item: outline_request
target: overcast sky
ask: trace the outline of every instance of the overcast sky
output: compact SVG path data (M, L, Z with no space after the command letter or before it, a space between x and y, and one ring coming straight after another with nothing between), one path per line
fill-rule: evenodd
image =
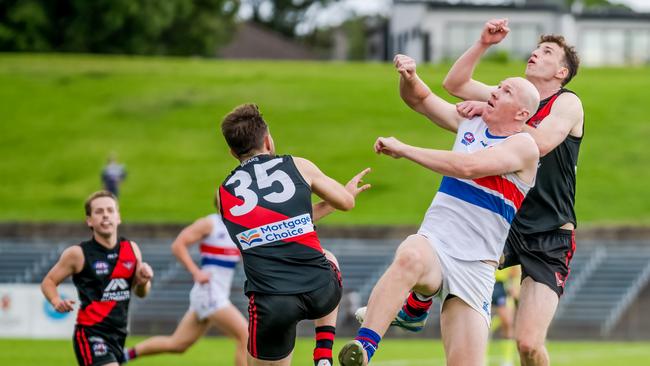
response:
M616 2L628 5L629 6L638 11L650 12L650 0L616 0Z
M297 34L306 34L311 32L315 27L330 26L336 26L342 23L346 19L353 15L365 15L382 14L388 16L390 12L391 0L342 0L333 3L326 7L318 5L312 7L307 13L303 22L297 26ZM625 4L640 12L650 12L650 0L609 0L613 2ZM245 0L243 0L239 15L242 19L246 19L250 17L253 12ZM269 3L265 3L269 6L262 6L261 13L271 13L271 8ZM476 2L489 3L498 3L505 0L476 0Z
M347 3L350 7L364 11L381 8L387 6L391 1L379 0L343 0L342 3ZM611 0L612 2L625 4L629 6L638 11L643 11L650 12L650 0ZM482 1L486 3L486 0ZM494 1L498 3L498 0Z

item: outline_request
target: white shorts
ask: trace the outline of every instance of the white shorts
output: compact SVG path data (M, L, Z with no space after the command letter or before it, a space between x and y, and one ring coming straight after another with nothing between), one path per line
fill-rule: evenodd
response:
M217 281L211 279L208 283L204 284L195 283L190 293L190 310L195 311L200 321L208 317L217 311L231 304L229 299L230 293L230 287Z
M492 294L495 282L495 267L489 264L479 260L475 261L468 261L457 259L446 254L443 249L438 240L430 234L423 232L417 233L427 238L434 250L437 254L442 267L442 286L436 295L443 304L448 295L453 295L459 298L479 313L485 320L489 329L491 322L491 317L490 310Z

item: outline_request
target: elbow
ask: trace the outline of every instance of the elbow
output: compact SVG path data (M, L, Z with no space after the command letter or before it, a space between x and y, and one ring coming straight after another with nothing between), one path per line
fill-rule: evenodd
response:
M540 158L546 155L551 152L554 148L554 146L550 146L549 144L540 143L539 145L538 143L539 156Z
M343 211L348 211L352 210L355 206L355 199L353 195L349 193L341 203L341 205L339 209Z
M446 76L442 83L443 89L447 91L449 93L455 96L459 93L460 87L459 83Z
M473 161L473 159L468 159L465 161L458 161L454 169L458 178L467 179L472 179L476 178L481 177L480 165Z

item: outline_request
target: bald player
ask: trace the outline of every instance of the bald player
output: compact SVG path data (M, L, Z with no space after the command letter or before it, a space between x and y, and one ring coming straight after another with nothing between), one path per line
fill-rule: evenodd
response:
M490 301L494 283L494 274L512 221L526 194L534 184L539 152L534 140L529 134L521 132L525 122L537 108L540 95L530 82L522 78L510 78L503 81L492 93L487 107L481 117L466 120L458 114L455 106L432 93L422 82L414 105L416 110L427 109L429 118L441 127L455 133L453 151L443 151L410 146L394 138L379 137L374 145L375 152L397 158L405 158L444 176L440 186L417 234L409 236L398 248L393 262L373 289L367 308L361 308L357 315L364 321L356 338L344 346L338 356L342 366L367 366L391 322L405 328L422 329L434 296L441 299L441 332L448 365L468 365L483 366L490 322ZM401 83L414 83L418 80L414 70L399 69Z

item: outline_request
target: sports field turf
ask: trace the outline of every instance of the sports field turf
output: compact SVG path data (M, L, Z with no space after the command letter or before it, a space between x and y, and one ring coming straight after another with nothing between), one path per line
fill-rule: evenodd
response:
M453 137L406 108L398 96L397 74L389 64L306 62L252 62L170 58L141 58L65 55L22 55L0 54L0 175L0 220L75 221L83 218L82 199L100 187L99 172L111 150L127 165L129 176L123 187L121 207L126 222L187 222L212 210L210 202L213 190L235 164L217 129L222 116L241 102L258 102L270 125L279 153L290 153L310 159L335 178L343 182L367 165L375 170L367 179L375 187L360 198L355 211L326 218L324 224L370 225L418 224L438 185L440 177L409 162L372 154L371 147L377 136L393 135L413 145L449 149ZM650 135L650 124L646 110L650 68L583 69L570 85L582 98L586 112L586 139L581 151L578 173L577 212L582 223L601 225L611 223L650 224L650 200L645 199L650 178L646 137ZM478 78L493 84L506 76L521 75L524 64L486 64L479 66ZM449 65L420 66L420 74L437 92Z
M549 347L553 366L611 366L615 365L636 366L650 366L650 343L560 342L551 342ZM71 341L61 340L12 340L0 339L0 364L17 366L30 365L71 365L75 363ZM409 366L444 365L442 346L438 340L401 340L390 339L382 341L372 364L376 366ZM202 366L233 366L232 353L235 345L224 338L208 338L202 340L183 355L166 355L140 359L128 364L133 365L152 366L156 365L163 366L185 365ZM314 365L310 359L314 340L303 338L298 341L292 365ZM490 365L499 366L499 345L494 345L490 350ZM142 338L132 336L127 342L130 346ZM345 340L336 340L335 351L343 344Z

